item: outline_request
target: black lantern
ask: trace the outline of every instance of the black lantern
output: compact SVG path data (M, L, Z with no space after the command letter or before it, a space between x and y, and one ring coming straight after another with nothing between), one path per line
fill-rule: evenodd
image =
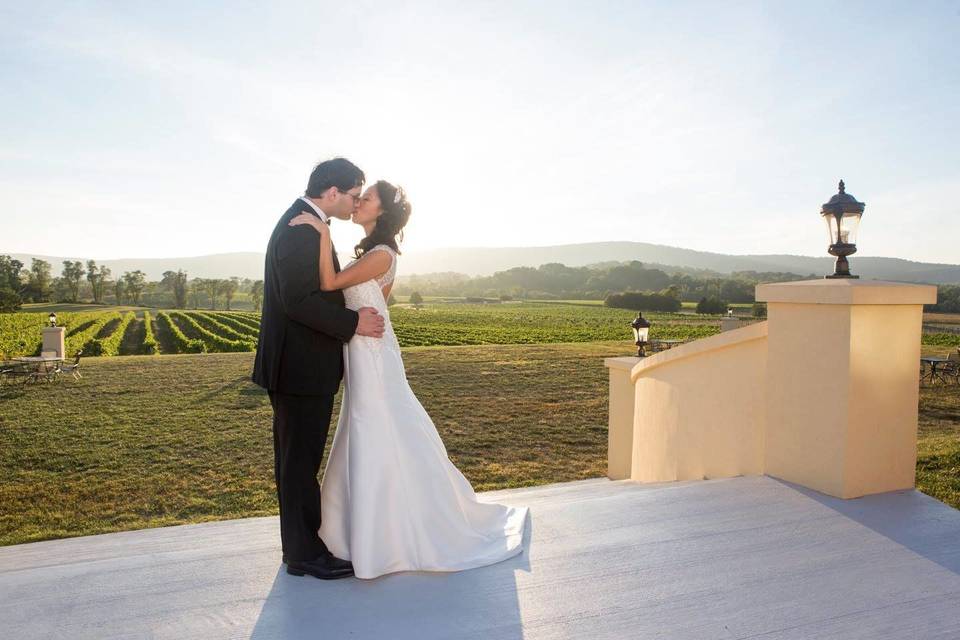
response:
M632 321L631 325L635 339L635 343L638 348L637 357L645 357L645 347L648 343L649 329L651 325L647 320L642 317L642 312L638 312L637 317Z
M851 195L845 192L845 185L842 179L839 183L839 193L833 196L828 203L823 205L821 214L827 225L830 241L828 251L830 255L836 256L835 273L824 277L828 278L859 278L850 273L847 257L857 251L856 242L856 236L860 221L865 208L865 203L859 202Z
M56 327L56 323L57 317L55 313L56 312L51 312L48 317L48 319L50 327Z

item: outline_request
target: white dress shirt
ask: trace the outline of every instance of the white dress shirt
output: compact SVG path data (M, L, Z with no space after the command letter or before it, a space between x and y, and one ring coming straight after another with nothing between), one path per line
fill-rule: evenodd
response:
M310 199L303 195L300 199L310 206L313 209L323 222L329 224L329 220L327 215L314 203Z

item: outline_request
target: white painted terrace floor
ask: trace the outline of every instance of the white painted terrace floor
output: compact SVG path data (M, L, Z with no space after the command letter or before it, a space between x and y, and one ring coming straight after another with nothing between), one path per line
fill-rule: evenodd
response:
M532 507L524 553L500 564L458 573L401 573L370 580L325 581L289 576L281 570L277 518L258 518L100 535L0 548L0 638L232 638L309 638L634 639L648 638L769 639L960 639L960 512L913 490L846 501L837 500L766 477L652 485L600 479L481 494L482 499Z

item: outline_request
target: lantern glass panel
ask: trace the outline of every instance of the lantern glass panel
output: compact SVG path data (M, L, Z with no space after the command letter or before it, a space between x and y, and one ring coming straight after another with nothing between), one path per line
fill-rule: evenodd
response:
M847 213L841 218L840 227L840 242L848 244L856 244L856 237L862 214L858 213Z
M830 214L822 216L826 224L829 238L829 243L830 245L838 243L838 235L837 216Z
M648 338L649 331L649 327L643 327L636 330L637 342L641 342L646 343Z

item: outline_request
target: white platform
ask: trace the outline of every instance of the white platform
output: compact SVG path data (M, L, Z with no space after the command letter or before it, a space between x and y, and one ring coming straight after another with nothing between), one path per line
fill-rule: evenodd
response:
M652 486L602 479L482 494L484 499L531 506L530 533L522 555L493 566L457 573L403 573L366 581L353 578L330 582L289 576L281 570L276 518L259 518L101 535L0 548L0 635L4 638L204 638L309 638L514 639L568 638L853 639L960 638L960 513L916 491L900 492L848 501L834 500L764 476Z

